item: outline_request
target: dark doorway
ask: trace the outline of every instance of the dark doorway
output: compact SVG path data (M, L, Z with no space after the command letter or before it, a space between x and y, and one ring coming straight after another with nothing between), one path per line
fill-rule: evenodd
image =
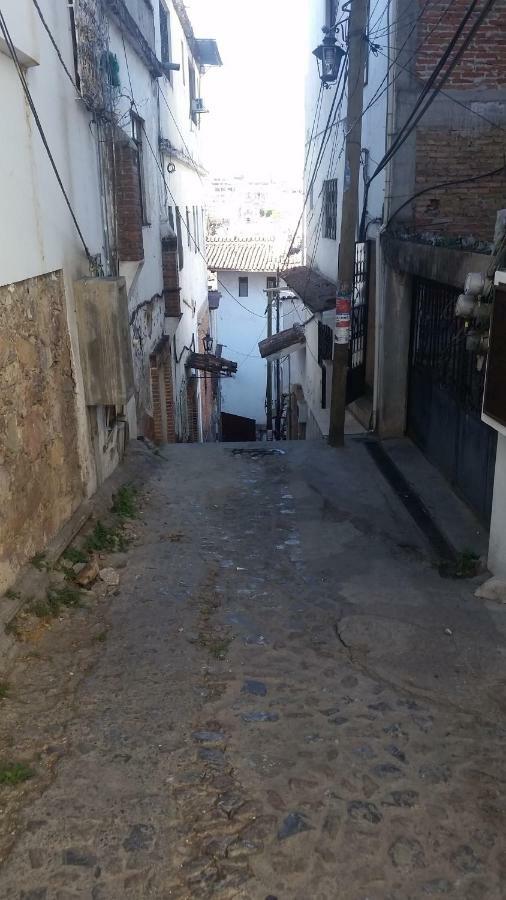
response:
M454 316L456 298L461 291L451 286L420 278L414 280L409 392L407 426L408 434L420 447L430 461L440 469L455 489L485 524L490 522L497 437L496 432L481 420L485 367L476 354L466 349L467 328L465 321Z
M221 417L221 438L223 442L231 442L252 441L256 441L256 421L253 419L222 412Z

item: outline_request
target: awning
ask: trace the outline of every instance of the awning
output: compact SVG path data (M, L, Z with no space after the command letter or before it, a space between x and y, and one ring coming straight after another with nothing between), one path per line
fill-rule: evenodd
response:
M279 332L259 342L259 350L262 358L272 360L285 356L301 348L305 343L305 337L303 329L300 325L294 325L290 328Z
M298 266L282 271L280 275L291 289L300 297L306 307L314 313L335 309L336 295L336 284L311 267L307 266Z
M222 66L222 62L218 48L217 43L215 39L203 39L195 38L194 40L196 60L202 65L209 66Z
M196 353L194 352L189 354L186 363L187 367L217 375L222 375L229 376L237 372L237 363L208 353Z

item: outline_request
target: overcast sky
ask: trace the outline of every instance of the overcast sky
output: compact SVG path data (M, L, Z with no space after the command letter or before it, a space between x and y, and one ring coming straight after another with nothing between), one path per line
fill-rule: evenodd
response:
M212 37L217 40L223 62L223 68L208 70L203 78L202 93L210 114L202 117L202 134L206 162L213 175L243 174L251 178L289 179L299 186L303 157L304 127L304 76L307 63L305 37L307 0L188 0L186 6L197 37Z

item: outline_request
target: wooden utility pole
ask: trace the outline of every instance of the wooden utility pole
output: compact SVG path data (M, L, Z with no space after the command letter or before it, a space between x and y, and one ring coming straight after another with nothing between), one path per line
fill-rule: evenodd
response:
M267 372L266 395L266 416L267 440L272 439L272 362L267 359ZM267 293L267 337L272 337L272 309L273 297L271 293Z
M368 1L364 0L351 0L348 30L348 93L346 126L351 128L346 137L345 163L340 244L338 263L338 288L337 293L329 437L329 445L336 447L343 446L350 333L355 255L355 246L357 229L362 126L363 96L365 62L368 45L366 39Z
M276 441L281 439L281 364L279 356L276 361L276 409L275 432ZM273 297L276 303L276 333L280 333L280 302L279 291L276 291ZM276 276L276 286L279 287L279 270Z

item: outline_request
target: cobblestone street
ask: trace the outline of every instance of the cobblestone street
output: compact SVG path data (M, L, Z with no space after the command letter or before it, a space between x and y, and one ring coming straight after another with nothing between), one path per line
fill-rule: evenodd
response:
M313 442L283 443L283 452L268 456L235 455L227 445L176 445L156 455L139 450L131 462L141 506L130 548L105 560L120 573L120 590L92 594L84 607L68 611L30 642L22 643L7 679L10 689L0 702L2 758L18 758L33 769L33 777L17 786L0 785L2 815L0 893L1 900L119 900L123 898L283 900L417 900L439 896L462 900L500 900L506 896L506 708L504 688L506 608L478 600L473 593L480 581L441 578L424 538L359 441L351 438L341 452Z

